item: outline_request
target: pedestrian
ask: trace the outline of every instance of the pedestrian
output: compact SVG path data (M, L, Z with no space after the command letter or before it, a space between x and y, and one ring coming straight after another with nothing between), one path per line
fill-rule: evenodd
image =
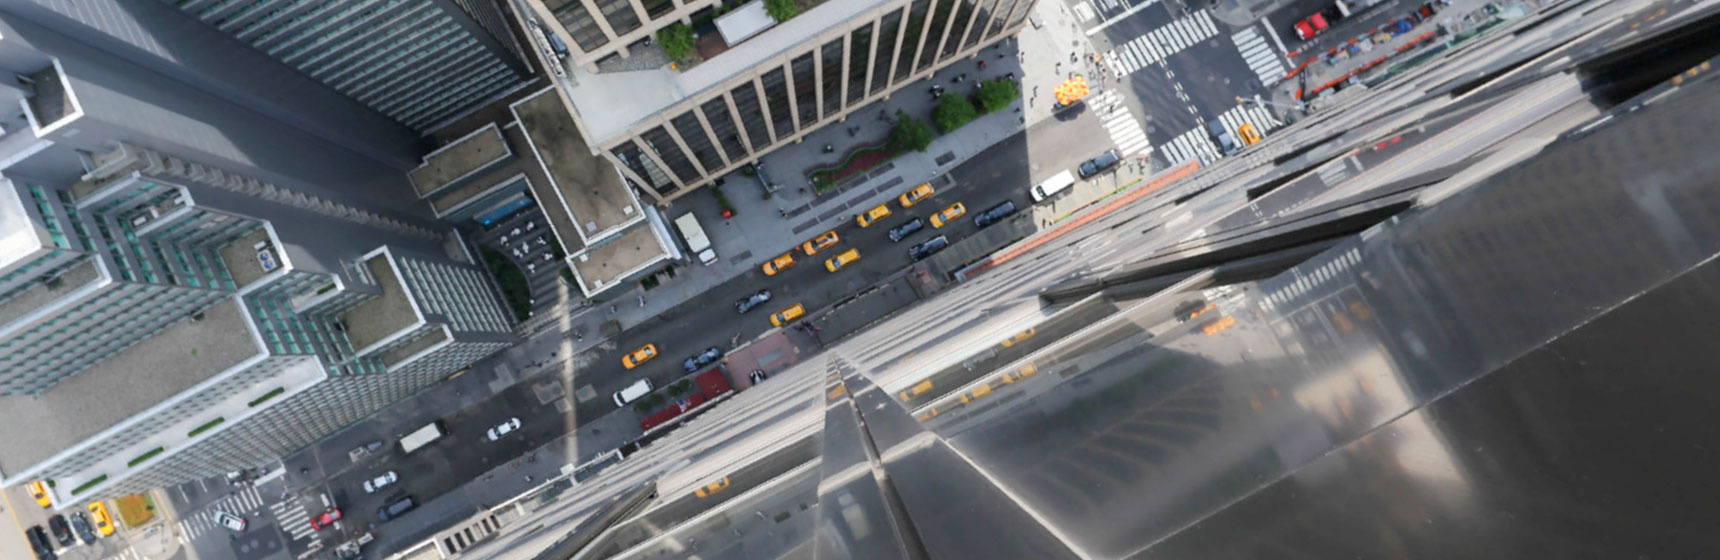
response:
M984 70L986 66L986 61L982 59L978 61L978 69L980 70Z

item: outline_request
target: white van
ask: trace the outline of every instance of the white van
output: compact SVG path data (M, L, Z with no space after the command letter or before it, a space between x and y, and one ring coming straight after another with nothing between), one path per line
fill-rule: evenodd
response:
M648 379L640 379L632 384L613 394L613 400L618 407L622 407L645 396L655 388Z
M1034 203L1042 202L1073 185L1075 178L1070 171L1066 170L1031 188L1031 193Z

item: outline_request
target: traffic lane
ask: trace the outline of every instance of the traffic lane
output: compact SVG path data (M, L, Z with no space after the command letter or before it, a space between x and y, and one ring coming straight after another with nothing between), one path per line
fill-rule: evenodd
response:
M1192 104L1204 120L1212 120L1237 106L1236 97L1251 97L1256 93L1267 93L1236 48L1225 45L1216 48L1198 47L1181 55L1171 57L1165 62L1179 79Z
M539 404L532 390L533 382L513 385L491 398L442 418L447 434L408 455L401 456L398 445L390 446L387 454L329 479L327 483L331 496L346 516L363 527L376 522L376 511L397 496L411 495L421 504L448 492L498 466L527 453L549 439L564 436L570 429L562 414L553 407ZM512 417L521 418L521 428L497 441L488 441L486 431L497 424ZM362 487L364 481L390 471L397 472L398 481L373 493L366 493ZM307 508L312 515L320 514L321 510ZM327 529L320 534L333 534Z

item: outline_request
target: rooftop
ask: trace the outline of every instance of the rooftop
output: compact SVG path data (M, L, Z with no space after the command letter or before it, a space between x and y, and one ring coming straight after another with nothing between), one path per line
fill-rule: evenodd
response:
M845 0L823 3L744 41L719 55L708 59L683 72L670 69L666 66L650 70L593 74L581 68L573 69L571 76L574 86L569 88L568 95L592 143L604 144L625 134L636 124L682 100L699 94L796 47L814 40L822 33L856 18L890 0Z
M648 225L633 228L614 240L568 257L569 261L584 293L588 296L613 287L624 278L654 263L668 258L668 252L662 241Z
M478 174L487 168L513 157L515 153L505 141L498 127L493 122L426 155L423 164L407 174L418 196L423 198Z
M4 326L32 312L42 309L55 300L65 296L80 288L106 279L99 269L94 259L86 258L83 262L72 267L60 275L55 283L38 283L23 290L0 304L0 326Z
M576 126L562 97L552 87L514 104L512 109L528 139L533 151L555 188L558 199L568 208L575 220L579 237L586 242L604 237L643 218L638 199L622 180L618 170L608 161L594 154ZM550 205L547 200L539 199L540 205Z
M523 173L531 183L549 183L542 166L534 159L527 157L514 157L479 174L460 186L446 190L431 197L432 208L441 217L463 206L474 202L500 187L507 186L517 176ZM502 136L512 154L530 154L531 146L524 134L516 124L510 122L507 127L502 129Z
M404 284L397 276L389 254L385 252L377 252L367 259L364 265L381 290L380 294L360 304L339 317L346 327L347 337L355 353L362 354L369 351L371 347L403 331L416 327L424 322L406 292Z
M23 470L157 405L245 361L265 354L236 301L231 297L206 308L200 321L181 321L34 396L0 396L0 472L8 473Z
M46 244L38 229L25 211L17 192L6 178L0 178L0 267L8 266L41 250Z
M276 260L276 271L283 265L284 256L274 246L267 228L259 227L251 232L219 248L217 254L232 278L237 289L241 289L273 272L264 270L259 259L259 250L255 248L257 243L269 241L269 246L264 249L271 252Z
M381 354L380 358L386 367L391 370L405 360L420 352L450 339L446 326L426 331L426 332L412 341L402 346Z

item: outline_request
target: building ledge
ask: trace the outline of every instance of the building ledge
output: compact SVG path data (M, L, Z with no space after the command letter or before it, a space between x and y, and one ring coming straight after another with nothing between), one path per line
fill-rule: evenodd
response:
M412 301L403 281L398 277L391 254L384 249L373 253L364 260L363 265L380 289L380 294L356 306L339 317L345 327L348 340L356 355L362 355L375 350L377 346L385 344L400 336L405 336L426 322Z
M424 198L480 174L487 169L513 158L515 154L505 141L498 126L494 122L483 127L423 157L423 164L409 172L408 176L419 198Z

